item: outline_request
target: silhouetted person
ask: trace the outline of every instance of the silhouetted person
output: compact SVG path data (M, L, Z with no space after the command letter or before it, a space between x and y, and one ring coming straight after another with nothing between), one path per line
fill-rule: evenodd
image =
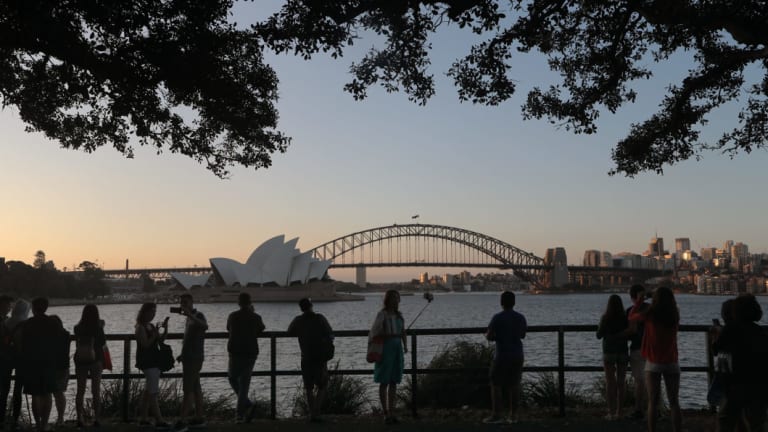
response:
M608 409L606 419L613 420L620 418L622 406L625 395L625 377L627 364L629 359L626 336L628 321L621 299L618 295L614 294L609 297L605 312L601 317L596 335L598 339L602 339L602 348L606 385L606 398Z
M141 307L136 319L135 334L137 342L136 357L136 367L144 372L145 378L144 391L139 406L139 426L147 426L151 424L146 420L150 410L155 420L154 428L167 429L170 425L164 421L159 406L158 401L160 370L160 364L158 354L158 344L164 340L167 334L167 318L161 323L153 326L152 321L156 315L156 303L144 303ZM163 327L163 333L159 331L158 327Z
M12 372L13 368L11 335L6 325L8 318L8 314L11 310L13 303L13 298L6 295L0 295L0 425L4 425L7 408L7 401L10 390Z
M768 336L757 323L761 318L763 313L759 304L753 295L747 294L738 297L723 307L723 318L726 325L720 329L715 329L713 348L715 354L725 353L730 354L730 369L725 378L725 397L719 407L718 424L720 432L730 432L738 430L741 423L745 420L751 431L762 431L766 418L768 378Z
M325 348L331 343L333 337L331 327L324 316L313 311L313 306L309 298L302 298L299 303L302 314L294 318L290 324L287 331L290 336L297 337L301 352L301 368L303 381L305 389L310 421L321 421L320 414L320 409L322 405L328 380L327 360Z
M230 385L237 396L236 416L238 422L251 422L256 408L249 398L249 391L253 368L259 353L258 337L265 329L261 316L255 312L251 300L251 296L247 293L240 293L238 300L239 310L231 313L228 318L226 327L229 334L227 349L229 355L228 370L228 377Z
M192 427L200 427L205 425L203 406L202 390L200 380L200 373L204 359L205 332L209 329L205 316L193 307L193 297L189 294L182 294L180 298L181 314L186 317L186 321L181 354L177 359L182 362L183 382L183 388L184 396L179 420L176 425L176 429L180 430L186 428L186 418L192 413L194 403L195 416L187 423Z
M655 432L658 415L658 404L660 397L661 381L663 377L670 407L670 414L673 432L679 432L681 428L681 413L679 403L680 371L678 359L678 351L677 338L680 316L673 292L669 287L659 287L654 291L650 307L644 312L635 313L630 316L630 320L642 320L645 325L642 346L642 353L646 361L645 370L648 399L647 417L648 431Z
M84 407L84 397L88 379L90 376L93 413L93 425L99 428L101 409L100 384L103 369L104 355L104 349L106 342L104 331L105 322L100 319L98 307L94 304L88 304L83 307L80 321L74 328L76 347L74 358L77 382L76 401L77 427L83 427L85 418Z
M47 430L52 406L52 395L57 389L57 373L60 368L58 361L59 338L63 329L59 320L45 314L48 307L48 298L39 297L32 301L32 317L25 321L21 330L21 344L22 372L24 383L24 392L32 396L32 410L35 423L39 431Z
M12 408L12 419L11 428L16 428L21 415L23 382L23 361L21 351L21 343L23 323L28 319L31 308L29 302L21 299L16 301L10 317L3 323L10 340L11 356L13 368L15 369L16 377L13 387Z
M57 332L55 336L55 373L56 377L53 398L55 404L57 415L56 426L59 427L63 426L67 400L65 395L68 385L70 366L70 355L71 335L63 326L62 320L57 315L51 315L50 318L58 322Z
M630 320L627 334L629 337L629 358L632 375L635 386L635 411L629 416L634 419L642 419L647 408L647 393L645 387L645 360L642 355L642 342L644 330L644 323L640 320ZM633 314L640 314L645 312L649 306L645 301L646 290L642 285L636 284L630 287L629 294L633 305L626 309L626 314L628 318Z
M486 337L488 341L495 341L495 348L494 357L490 369L492 415L484 420L484 423L494 424L509 423L516 423L524 358L522 340L525 336L527 329L527 322L523 315L513 310L515 303L515 296L513 292L506 291L501 294L500 301L503 310L493 316L488 326ZM501 418L502 388L507 388L509 393L510 405L509 417L505 420Z
M369 333L369 341L376 337L384 339L381 359L374 366L374 382L379 384L379 395L386 424L399 423L394 414L397 395L397 386L402 380L404 365L404 355L407 351L406 329L403 316L399 310L400 296L398 290L389 290L384 294L383 307L378 313Z

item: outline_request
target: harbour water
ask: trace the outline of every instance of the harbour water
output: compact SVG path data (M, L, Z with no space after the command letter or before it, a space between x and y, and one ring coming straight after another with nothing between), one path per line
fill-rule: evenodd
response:
M516 310L525 315L529 325L560 325L597 324L607 301L608 294L584 294L540 295L518 294ZM500 310L498 293L438 293L413 327L430 328L485 327L493 314ZM317 303L314 310L325 315L335 330L356 330L367 329L381 305L382 294L369 294L360 302ZM601 366L600 341L591 333L567 333L565 341L565 361L568 366ZM681 314L681 324L706 325L718 316L723 297L679 295L677 299ZM524 342L527 366L557 366L557 335L553 333L528 334ZM114 334L132 333L139 304L100 305L100 312L106 323L106 332ZM340 368L370 368L365 360L366 338L338 338L336 342L336 359ZM282 331L299 312L297 305L290 303L257 303L254 308L263 317L267 330ZM706 404L706 375L702 373L685 373L681 381L681 404L685 407L700 407ZM679 341L681 366L702 366L706 364L704 336L699 333L681 333ZM486 343L481 335L473 336L420 336L418 353L420 366L425 366L434 355L452 341L460 338ZM228 314L237 308L235 304L213 303L195 305L208 318L209 331L224 332ZM225 371L227 363L226 340L207 340L204 371ZM297 341L290 339L277 339L277 369L298 369L300 360ZM278 377L278 403L280 415L289 415L291 402L299 383L297 377ZM402 296L401 310L408 324L427 303L420 295ZM49 313L59 315L70 332L80 317L82 306L59 306L50 308ZM157 320L170 316L169 332L183 333L184 317L168 312L169 305L159 305ZM212 379L203 381L204 391L231 394L226 379ZM598 374L571 372L566 374L567 381L590 387ZM269 342L263 339L256 370L269 370ZM122 342L110 342L110 350L115 361L115 372L122 372ZM252 390L265 398L269 397L269 378L254 378ZM170 341L175 353L180 351L180 341ZM68 392L73 395L75 382L71 379ZM628 295L622 295L626 308L629 304ZM766 308L766 299L759 298L761 305ZM406 367L411 366L407 357ZM372 393L375 386L371 380Z

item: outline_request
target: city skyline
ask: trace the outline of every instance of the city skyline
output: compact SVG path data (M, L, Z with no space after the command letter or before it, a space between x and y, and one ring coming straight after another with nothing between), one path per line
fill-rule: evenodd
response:
M299 238L302 251L353 232L394 223L409 223L412 215L420 214L419 222L454 226L486 234L543 257L547 248L564 247L571 263L580 262L585 250L641 253L655 233L671 242L678 237L688 237L694 250L709 246L718 247L727 239L747 243L752 253L768 253L768 236L764 222L768 206L754 191L768 182L765 150L734 157L707 152L701 161L687 161L666 169L664 176L646 172L633 179L606 175L611 168L610 150L634 122L644 120L659 104L670 81L683 75L691 63L681 54L656 68L657 77L637 83L637 102L602 118L596 135L577 135L544 121L522 121L519 107L528 88L548 84L552 77L543 57L523 56L510 72L521 89L512 100L494 108L459 102L451 81L444 72L472 41L450 27L435 37L433 63L437 94L425 107L414 105L404 95L371 88L367 100L358 102L343 91L349 65L374 43L364 38L339 61L320 55L310 61L284 55L267 57L280 76L279 128L294 139L286 154L276 154L272 168L256 171L235 168L230 179L220 180L191 159L166 153L157 156L152 149L136 147L134 159L126 159L107 146L90 154L62 149L39 134L26 132L14 108L1 110L0 181L4 190L0 224L0 257L31 263L36 250L43 250L59 269L91 260L110 268L122 268L128 258L132 267L208 265L209 256L247 257L254 246L278 234ZM737 107L727 106L709 124L711 138L733 127ZM244 23L258 19L246 5L235 4L236 21ZM264 2L263 17L280 2ZM377 280L376 272L370 270L369 280Z

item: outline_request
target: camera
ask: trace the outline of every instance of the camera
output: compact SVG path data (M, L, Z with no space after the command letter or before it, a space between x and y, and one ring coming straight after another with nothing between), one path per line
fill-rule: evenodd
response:
M170 307L170 313L182 314L182 308L180 307Z

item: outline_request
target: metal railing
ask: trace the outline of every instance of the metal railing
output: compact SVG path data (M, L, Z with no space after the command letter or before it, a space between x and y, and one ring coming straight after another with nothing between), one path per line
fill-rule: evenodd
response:
M597 325L547 325L545 326L528 326L527 333L557 333L557 364L542 366L524 366L523 372L556 372L558 385L558 402L560 415L565 416L566 384L566 372L603 372L603 366L568 366L565 361L565 333L594 333L597 329ZM440 369L419 367L418 348L419 336L480 335L485 334L486 328L411 329L407 331L410 342L411 368L404 369L404 374L411 376L412 383L410 387L412 400L416 401L419 375L438 374L487 374L488 368L462 368ZM129 384L131 379L144 378L143 373L132 372L133 359L131 347L136 339L133 334L111 334L106 336L107 341L123 341L123 373L104 373L102 379L122 379L121 409L123 421L129 421ZM301 370L277 369L277 340L282 338L295 339L283 331L269 331L262 334L260 338L269 339L270 370L256 370L251 373L253 377L270 377L270 400L271 418L275 419L277 415L277 376L297 376L301 374ZM703 333L704 338L702 342L706 346L707 366L681 366L682 372L707 372L709 380L714 366L709 346L708 333L709 327L702 325L680 325L679 332ZM364 369L336 369L328 372L332 374L351 375L372 375L371 367ZM368 330L342 330L333 332L336 338L353 337L367 337ZM201 378L227 378L227 371L210 371L200 373ZM225 332L208 332L205 339L227 339L229 334ZM181 372L163 373L163 378L182 378ZM177 333L169 334L166 339L175 340L182 339L183 335ZM412 414L417 415L417 403L412 403ZM113 359L116 365L118 359Z

